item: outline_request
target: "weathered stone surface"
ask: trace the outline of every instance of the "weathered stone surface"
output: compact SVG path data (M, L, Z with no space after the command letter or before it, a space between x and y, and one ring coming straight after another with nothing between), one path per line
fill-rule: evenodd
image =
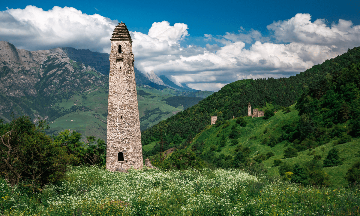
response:
M158 168L153 166L148 158L146 159L145 160L145 166L149 168L155 169L159 169Z
M264 115L264 111L258 111L258 116L256 117L263 117Z
M258 109L253 109L253 113L252 118L257 117L258 117Z
M134 56L132 52L132 40L125 24L120 22L115 28L111 42L110 63L109 86L108 108L107 129L107 149L106 168L111 171L116 171L125 172L131 168L139 169L143 167L143 163L141 139L140 124L137 97L134 68ZM118 159L123 157L123 161L122 161ZM119 154L123 155L120 157Z
M252 116L252 118L257 117L263 117L264 115L264 111L260 111L257 109L253 109L253 114L251 114L251 105L249 101L248 108L248 116Z
M216 124L217 118L217 116L211 116L211 125Z

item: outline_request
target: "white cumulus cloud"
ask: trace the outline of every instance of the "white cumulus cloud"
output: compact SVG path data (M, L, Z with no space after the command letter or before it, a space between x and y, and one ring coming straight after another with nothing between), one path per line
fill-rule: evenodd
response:
M97 14L91 15L84 14L81 11L71 7L65 7L63 8L56 6L50 10L46 11L35 6L28 6L24 9L9 9L0 13L0 36L1 40L9 41L19 47L30 50L45 49L49 49L64 46L72 46L77 48L88 49L101 52L109 52L109 40L111 36L113 29L117 22Z
M311 23L311 15L298 13L293 17L289 20L273 22L273 23L267 26L268 29L274 31L274 35L278 42L295 42L308 44L312 44L332 46L332 45L340 47L351 46L349 47L359 46L360 42L360 26L354 26L352 22L347 20L339 19L338 23L332 23L331 26L327 26L325 19L318 19Z
M329 25L322 19L311 21L311 15L299 13L287 20L274 21L266 27L272 32L268 37L264 37L261 32L253 29L247 31L241 27L236 33L227 32L223 35L212 35L204 33L203 41L208 44L204 47L192 45L179 45L185 43L187 37L191 37L188 32L188 26L184 23L176 23L172 25L166 21L153 23L147 34L139 32L130 32L133 42L133 50L135 58L135 66L144 73L153 71L158 75L162 74L166 75L177 84L185 83L192 88L203 90L218 90L226 84L241 79L272 77L276 78L294 75L326 60L335 57L360 44L360 25L355 25L350 21L341 19L336 23ZM59 47L73 47L79 49L89 49L93 51L110 53L110 39L113 31L118 22L97 14L89 15L71 7L54 7L48 11L32 6L28 6L24 9L8 9L0 12L0 40L5 40L20 48L30 50L49 49Z

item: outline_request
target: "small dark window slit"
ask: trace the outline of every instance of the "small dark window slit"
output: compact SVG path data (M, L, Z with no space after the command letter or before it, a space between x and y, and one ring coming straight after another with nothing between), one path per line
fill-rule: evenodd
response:
M123 152L119 152L118 155L118 161L124 161L124 157Z
M122 115L121 118L122 120Z
M121 46L120 44L118 47L118 53L122 53Z

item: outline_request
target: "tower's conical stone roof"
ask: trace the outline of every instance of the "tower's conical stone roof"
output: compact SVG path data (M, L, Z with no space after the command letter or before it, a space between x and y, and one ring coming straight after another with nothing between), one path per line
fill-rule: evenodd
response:
M125 24L125 23L120 22L115 28L112 35L111 41L128 41L132 42L131 37L127 28Z

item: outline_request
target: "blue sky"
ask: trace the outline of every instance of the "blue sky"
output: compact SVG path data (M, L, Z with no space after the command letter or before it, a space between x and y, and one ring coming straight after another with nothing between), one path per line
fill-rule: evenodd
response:
M274 77L287 77L303 71L330 58L335 57L360 44L360 1L349 0L337 1L230 1L99 1L65 1L60 2L42 1L1 1L0 6L0 39L12 43L19 48L30 50L48 49L67 46L101 52L108 52L110 48L110 39L112 31L116 24L121 21L125 22L132 35L136 67L145 73L165 74L176 83L185 83L191 88L216 91L226 84L240 79Z

